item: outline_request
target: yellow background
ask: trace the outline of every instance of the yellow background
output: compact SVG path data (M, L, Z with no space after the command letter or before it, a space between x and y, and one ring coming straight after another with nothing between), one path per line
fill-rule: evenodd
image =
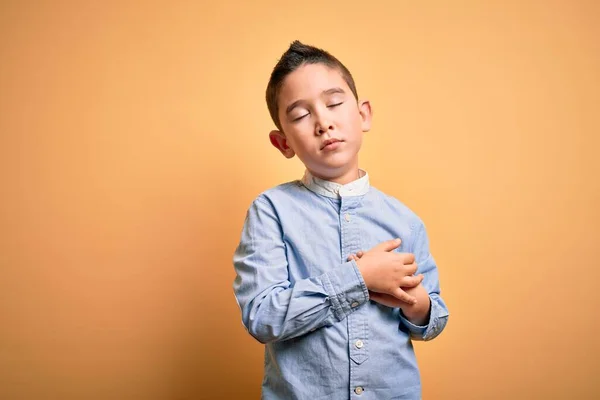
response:
M221 1L131 2L1 1L0 12L0 399L257 399L262 375L262 347L243 330L232 289L234 274L231 261L248 205L264 189L302 176L299 160L285 160L269 143L267 135L272 126L263 98L271 67L294 38L330 50L354 73L360 95L373 101L374 125L362 149L361 166L369 171L374 186L399 198L420 215L428 227L433 253L439 264L443 294L452 314L445 333L433 342L416 344L426 399L584 399L600 397L600 373L598 228L600 221L599 135L600 85L600 7L595 1L374 1L308 1Z

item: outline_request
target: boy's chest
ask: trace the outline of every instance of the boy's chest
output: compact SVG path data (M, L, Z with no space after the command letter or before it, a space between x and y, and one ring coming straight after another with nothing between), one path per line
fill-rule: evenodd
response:
M281 220L283 235L289 267L289 278L292 283L297 280L320 275L347 262L348 256L359 251L366 251L380 243L398 237L402 239L402 245L394 251L407 252L406 246L410 241L411 228L399 215L368 204L363 204L357 201L342 202L330 202L330 204L316 208L298 208Z

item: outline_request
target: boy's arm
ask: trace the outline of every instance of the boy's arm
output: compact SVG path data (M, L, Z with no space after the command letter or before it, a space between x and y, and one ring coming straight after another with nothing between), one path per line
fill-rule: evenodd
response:
M234 284L234 292L242 313L242 321L249 333L259 341L264 343L280 341L303 335L318 328L331 325L342 320L361 305L369 301L369 293L355 261L350 261L330 269L326 274L297 281L292 286L289 280L287 258L280 225L276 212L268 201L260 197L249 208L239 244L234 255L234 266L237 274Z
M409 330L413 339L418 340L430 340L438 336L446 326L449 314L446 306L440 295L440 287L437 267L429 249L429 240L423 223L420 220L415 230L414 239L412 248L418 265L418 274L423 274L424 278L421 285L420 285L407 293L420 297L416 292L422 291L426 291L429 296L429 302L428 313L418 307L424 303L420 300L415 305L402 305L400 312L401 323ZM421 325L417 325L411 321L419 323L424 319L425 323Z

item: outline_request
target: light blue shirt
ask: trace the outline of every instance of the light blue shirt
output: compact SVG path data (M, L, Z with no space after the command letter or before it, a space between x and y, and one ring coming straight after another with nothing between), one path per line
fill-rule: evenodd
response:
M448 311L441 297L436 263L430 253L427 234L421 219L399 201L370 186L368 174L361 170L362 177L346 185L321 180L307 172L302 180L282 184L263 193L255 199L248 210L239 245L234 253L234 264L237 275L234 284L234 291L242 313L243 324L251 335L266 346L262 398L284 400L302 399L317 400L346 400L421 399L420 376L411 340L429 340L438 336L447 323ZM397 308L391 308L369 300L369 293L355 261L347 261L348 256L361 250L365 251L382 242L398 237L402 239L402 245L395 251L415 253L419 273L424 274L423 284L431 299L430 318L426 326L417 326L408 321Z

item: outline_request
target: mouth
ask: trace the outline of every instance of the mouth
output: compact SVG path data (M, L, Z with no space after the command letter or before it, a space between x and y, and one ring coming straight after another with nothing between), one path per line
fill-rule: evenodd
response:
M329 139L322 143L321 150L323 150L329 147L334 147L335 144L343 142L342 140L338 139Z

